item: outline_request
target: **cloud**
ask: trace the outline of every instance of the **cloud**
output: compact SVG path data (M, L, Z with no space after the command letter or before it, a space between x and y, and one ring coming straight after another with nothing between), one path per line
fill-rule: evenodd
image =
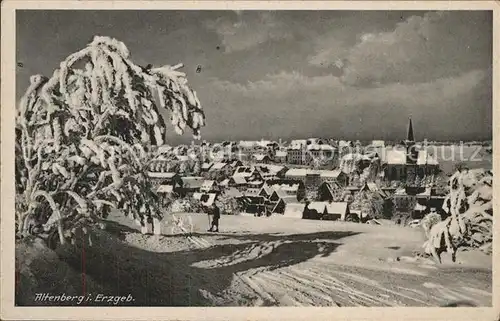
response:
M310 92L326 90L330 88L340 88L339 78L332 75L308 77L296 72L282 72L277 74L267 75L264 79L253 82L249 82L245 85L217 79L212 79L212 84L216 89L248 97L268 97L266 96L281 97L285 96L297 91L306 91Z
M377 85L391 83L413 83L424 82L436 79L457 76L465 72L476 69L485 69L492 65L491 38L491 13L478 11L479 12L430 12L422 16L412 16L397 25L392 31L384 32L366 32L360 35L356 45L347 48L341 41L328 41L327 35L322 38L321 45L316 47L316 53L310 57L309 63L314 65L328 67L342 60L343 80L346 84L359 86L368 85Z
M473 70L454 77L442 78L428 82L411 84L393 83L371 88L359 88L351 87L343 83L339 77L333 75L313 76L305 76L297 72L283 72L267 76L261 80L242 84L216 79L212 79L211 85L214 89L246 97L265 98L271 96L276 98L285 97L298 92L305 94L313 95L321 93L329 96L329 100L341 100L347 105L354 105L358 103L381 102L379 103L394 102L406 105L416 102L420 103L425 102L429 105L444 100L453 99L476 88L489 74L489 70Z
M215 20L209 20L205 22L205 27L216 32L221 39L227 53L249 49L266 42L270 40L276 40L289 39L294 38L292 34L287 28L286 24L278 20L272 12L250 12L236 11L236 19L230 19L227 17L221 17Z
M264 137L317 136L346 137L376 137L392 139L396 137L403 137L408 115L412 114L418 126L419 134L429 138L464 137L471 135L484 135L491 127L491 85L488 81L491 77L491 70L473 70L454 77L442 78L427 82L414 84L392 83L370 88L356 87L344 84L339 77L331 75L309 77L296 72L267 75L264 79L243 84L213 79L207 87L211 89L210 97L206 96L207 100L217 100L217 105L209 111L208 119L225 119L225 124L219 129L234 133L240 137L255 137L256 132Z
M336 67L340 69L344 66L344 60L347 55L349 51L349 47L342 41L335 36L331 35L325 36L319 36L314 44L315 48L315 53L311 54L307 59L309 64L319 67Z

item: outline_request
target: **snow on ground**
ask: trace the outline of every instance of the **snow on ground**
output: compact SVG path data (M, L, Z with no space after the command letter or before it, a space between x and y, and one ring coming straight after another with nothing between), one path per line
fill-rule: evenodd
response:
M437 306L451 301L468 300L482 306L491 306L492 276L491 257L475 252L460 252L457 259L463 264L446 264L438 266L426 260L415 260L409 257L422 246L423 236L419 230L397 226L381 226L343 222L317 221L278 217L221 216L220 234L207 232L208 220L205 214L178 214L178 218L191 216L195 231L189 238L165 228L165 235L141 235L132 221L114 214L110 229L116 231L124 243L101 238L98 243L100 248L87 249L87 273L119 291L137 293L140 303L150 305L280 306ZM167 226L170 218L162 222ZM74 266L81 263L76 260Z

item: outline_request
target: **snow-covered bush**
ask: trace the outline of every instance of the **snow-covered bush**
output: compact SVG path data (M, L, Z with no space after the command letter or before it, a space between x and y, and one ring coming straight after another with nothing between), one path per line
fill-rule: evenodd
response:
M240 203L239 203L237 199L229 195L223 193L219 195L218 195L217 199L215 203L219 208L222 214L226 214L233 215L238 214L242 211L242 207Z
M384 200L380 194L370 191L362 190L355 194L350 205L350 209L357 210L371 218L383 218L384 204Z
M487 252L491 252L492 241L493 211L493 206L492 202L493 192L492 188L493 176L492 172L482 169L476 169L472 170L463 170L450 177L449 184L449 192L444 201L443 209L450 215L447 218L431 227L429 234L429 238L424 245L425 252L434 256L439 260L437 251L444 243L448 250L454 252L458 247L463 246L478 247Z
M144 68L133 63L130 59L130 54L124 43L108 37L95 36L92 42L85 48L67 57L49 79L40 75L32 76L30 85L20 102L16 119L16 230L18 238L43 233L58 234L61 243L74 235L75 228L92 224L105 216L113 206L144 224L154 217L161 217L161 210L146 173L151 155L148 148L152 145L162 145L165 129L165 124L160 114L160 109L169 110L175 131L180 134L187 128L191 128L197 139L206 120L195 92L188 88L185 74L177 70L183 65Z
M343 156L340 160L339 167L342 172L348 175L349 179L350 185L355 186L359 186L367 182L371 182L375 181L378 177L381 170L381 163L379 157L373 154L350 153Z

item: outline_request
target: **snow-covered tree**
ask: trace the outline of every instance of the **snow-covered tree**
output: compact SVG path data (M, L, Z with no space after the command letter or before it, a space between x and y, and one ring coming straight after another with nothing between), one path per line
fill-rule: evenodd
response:
M220 194L219 194L216 201L216 205L220 208L221 213L226 214L238 214L242 211L242 207L239 201L235 198L231 196L224 193Z
M105 216L114 206L144 224L161 215L158 198L152 190L146 172L151 155L148 148L153 145L162 145L166 125L160 114L160 108L171 112L171 122L176 132L180 134L187 128L191 128L196 139L200 137L200 128L205 124L205 117L195 92L188 88L185 74L177 70L183 65L144 68L131 62L129 51L123 42L108 37L96 36L85 48L67 57L49 78L39 75L32 76L30 85L20 102L16 119L16 229L18 237L44 233L58 235L61 243L72 237L76 227L92 224Z
M493 179L493 172L482 169L457 171L449 180L449 192L444 202L443 208L449 215L445 220L431 227L429 234L429 238L424 245L425 252L434 256L439 260L437 250L442 250L441 245L446 244L447 250L454 253L459 246L469 246L478 247L487 252L491 252L492 241L493 213L493 205L492 201L493 193L492 185Z
M374 218L382 218L384 213L384 199L377 193L367 190L361 190L354 195L352 202L350 206L353 210L358 210L369 217Z

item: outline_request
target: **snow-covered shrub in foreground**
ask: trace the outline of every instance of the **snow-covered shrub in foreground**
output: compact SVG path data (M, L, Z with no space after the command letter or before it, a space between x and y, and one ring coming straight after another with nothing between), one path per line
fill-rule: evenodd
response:
M46 233L58 236L61 243L73 236L77 227L91 224L106 216L112 207L117 207L144 225L154 217L161 217L158 199L152 190L146 171L150 154L148 148L152 145L162 145L166 126L158 110L165 109L171 112L171 121L177 133L181 134L187 127L192 129L196 138L200 136L200 128L205 124L204 114L195 92L188 88L185 74L177 70L183 65L144 68L133 63L129 58L129 52L125 44L112 38L96 36L87 47L67 57L49 79L40 75L32 76L30 85L20 102L16 119L16 227L17 237Z
M448 251L455 252L458 247L463 246L478 247L487 252L491 253L492 242L493 212L493 206L492 202L493 192L492 186L493 180L493 172L482 169L457 171L449 180L449 193L445 199L443 208L449 215L446 219L432 226L429 233L429 238L424 244L425 253L431 254L439 261L439 254L435 251L445 245Z

